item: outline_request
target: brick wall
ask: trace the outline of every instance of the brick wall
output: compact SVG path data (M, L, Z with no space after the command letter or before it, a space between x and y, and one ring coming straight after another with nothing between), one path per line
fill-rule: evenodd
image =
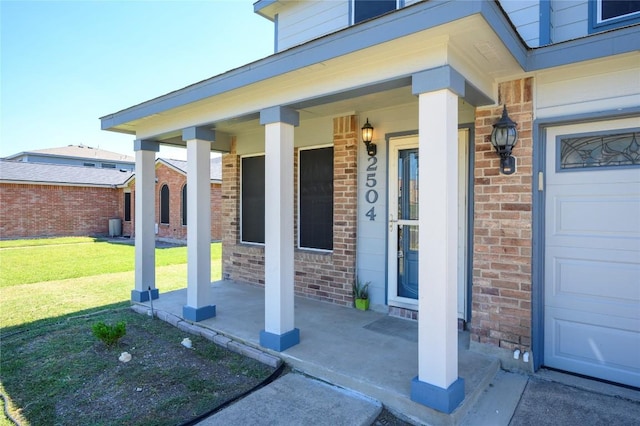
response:
M157 163L156 168L157 181L155 187L155 221L158 225L158 233L156 237L169 240L185 241L187 237L188 226L182 225L182 189L187 181L186 175L162 163ZM221 195L222 185L218 183L212 183L210 192L211 220L211 239L219 242L222 238L221 207ZM161 187L166 184L169 188L170 207L169 214L169 224L160 224L160 197ZM135 181L130 186L132 192L131 205L131 222L123 222L123 235L134 236L135 208ZM125 196L121 194L122 202L123 205ZM121 217L125 218L123 209Z
M529 348L531 341L531 289L532 219L532 117L533 99L531 78L499 84L499 107L477 108L475 121L474 238L471 337L474 341L491 344L511 350L517 348ZM517 123L519 138L513 154L517 159L517 173L510 175L500 175L499 170L499 159L490 142L492 124L499 120L505 103L510 117Z
M64 236L105 236L109 234L109 219L118 218L122 219L122 235L134 237L135 219L135 182L126 189L131 191L131 221L124 221L124 189L46 185L0 184L0 239ZM157 237L175 240L187 240L187 227L181 225L181 195L182 187L186 182L185 175L162 164L157 168L158 182L156 186L156 223L159 223L159 195L162 184L167 183L170 189L170 225L160 225ZM214 182L211 186L211 239L219 242L222 238L221 207L221 184Z
M107 235L109 231L109 219L121 217L122 205L123 201L121 189L49 185L0 184L0 237L4 239L63 236L94 236Z
M330 254L305 250L295 250L295 290L297 294L316 299L344 305L352 305L352 293L351 286L354 279L355 269L357 189L357 162L358 124L356 116L347 116L333 119L334 135L333 139L334 147L334 249ZM222 219L223 227L223 276L230 279L264 285L264 251L263 246L240 244L240 220L239 216L240 178L240 158L235 153L235 140L231 152L223 157ZM297 236L297 201L294 212L294 231ZM294 170L297 174L297 163Z
M156 222L158 225L158 232L157 237L160 238L176 240L186 240L187 236L187 227L182 225L182 189L186 182L186 175L175 170L162 163L157 163L155 172L157 180L155 188L155 202ZM169 189L169 224L164 224L160 223L160 200L161 188L166 184Z

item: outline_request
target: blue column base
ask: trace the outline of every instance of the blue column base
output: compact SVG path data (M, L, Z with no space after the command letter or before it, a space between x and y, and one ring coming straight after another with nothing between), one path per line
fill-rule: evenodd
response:
M459 378L455 381L446 389L421 381L416 377L412 380L411 387L411 400L445 413L451 414L464 399L464 379Z
M145 291L132 290L131 293L131 300L134 302L146 302L150 300L149 297L149 291L145 290ZM157 289L152 289L151 292L152 299L158 299L159 297L159 290Z
M268 332L261 330L260 335L260 346L280 352L281 352L299 343L300 341L300 336L298 327L286 333L279 335Z
M208 305L199 308L195 308L190 306L183 306L183 318L190 321L197 322L207 319L212 318L216 316L216 305Z

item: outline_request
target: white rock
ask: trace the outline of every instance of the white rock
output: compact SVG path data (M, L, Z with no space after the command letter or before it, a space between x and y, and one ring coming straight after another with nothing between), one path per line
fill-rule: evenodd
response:
M127 352L122 352L118 360L124 363L129 362L132 358L131 354L130 354Z
M192 341L188 338L184 338L181 343L184 347L189 348L193 347L192 346Z

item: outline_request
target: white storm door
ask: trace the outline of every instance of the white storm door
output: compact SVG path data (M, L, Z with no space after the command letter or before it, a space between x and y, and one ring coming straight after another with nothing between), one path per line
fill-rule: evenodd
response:
M389 305L413 309L417 309L418 285L418 137L412 137L391 139L389 145L389 219L388 300Z
M417 309L418 283L418 199L418 137L391 138L389 145L389 209L388 230L389 234L388 261L388 303L392 306ZM458 316L463 319L467 318L467 281L468 192L468 163L469 129L462 129L458 131L459 151L458 165L459 175L458 199L459 203L458 280Z

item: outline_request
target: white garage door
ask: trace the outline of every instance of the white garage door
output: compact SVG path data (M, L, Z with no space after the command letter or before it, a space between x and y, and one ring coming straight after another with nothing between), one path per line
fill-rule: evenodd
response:
M640 118L556 127L547 130L545 241L545 292L544 365L624 384L640 387Z

